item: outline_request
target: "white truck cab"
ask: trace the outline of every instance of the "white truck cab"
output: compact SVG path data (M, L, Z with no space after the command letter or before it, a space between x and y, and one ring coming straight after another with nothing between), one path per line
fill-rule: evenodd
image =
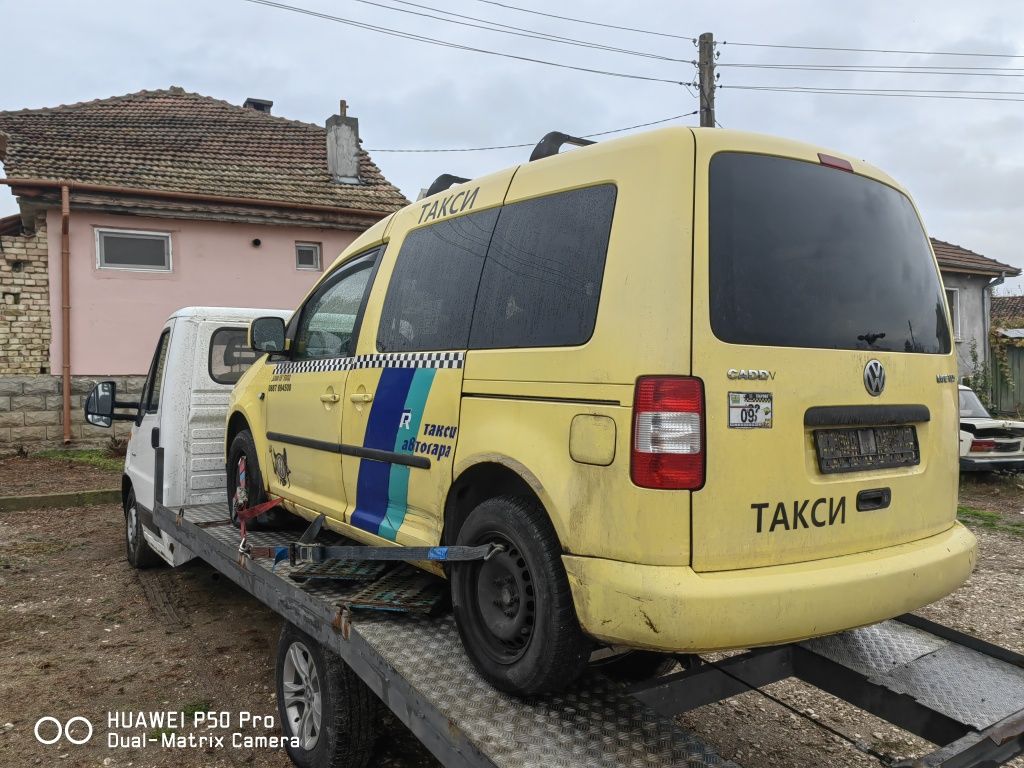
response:
M117 400L116 381L99 382L88 397L85 407L87 421L95 426L110 427L114 419L134 421L128 444L122 481L122 498L125 512L127 557L136 568L155 564L158 557L174 567L192 559L193 554L153 525L152 514L155 499L170 507L226 501L226 480L224 462L224 427L230 391L240 376L259 355L247 346L248 323L257 317L278 316L287 320L291 311L249 308L189 307L176 311L163 326L138 403ZM156 459L162 451L162 478Z

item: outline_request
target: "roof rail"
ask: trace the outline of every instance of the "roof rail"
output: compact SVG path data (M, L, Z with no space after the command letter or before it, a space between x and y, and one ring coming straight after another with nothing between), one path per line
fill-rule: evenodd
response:
M469 181L468 178L456 176L451 174L440 174L433 182L427 190L425 196L428 197L434 194L445 190L455 184L463 183Z
M584 138L574 137L564 133L556 131L552 131L545 135L535 147L532 152L529 159L531 162L540 159L556 155L564 144L572 144L580 147L594 144L595 142Z

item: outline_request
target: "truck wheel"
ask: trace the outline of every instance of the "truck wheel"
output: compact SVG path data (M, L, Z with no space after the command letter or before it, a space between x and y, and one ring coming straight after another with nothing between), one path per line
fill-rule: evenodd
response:
M143 536L143 529L138 510L134 490L129 490L124 502L126 553L128 562L136 569L145 569L153 567L163 562L150 547Z
M544 510L533 501L516 497L498 497L482 502L470 514L458 534L457 543L463 545L499 544L503 550L485 561L452 564L451 589L456 622L464 646L479 673L498 689L523 696L561 690L579 678L586 668L592 644L579 627L571 592L560 557L561 551L557 537Z
M227 493L230 518L233 525L239 527L237 511L260 504L267 500L267 496L253 438L249 430L243 430L236 435L232 442L228 453L227 478ZM248 528L257 528L263 525L270 525L280 521L275 509L248 522Z
M299 768L364 768L370 760L380 721L380 703L376 696L338 656L326 650L316 641L289 623L285 623L279 639L276 668L278 708L284 737L298 741L285 746L289 757Z

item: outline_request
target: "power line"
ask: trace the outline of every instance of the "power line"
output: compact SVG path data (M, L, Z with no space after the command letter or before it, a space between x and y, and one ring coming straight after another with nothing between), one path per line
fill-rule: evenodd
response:
M780 92L835 95L844 96L871 96L928 99L967 100L995 102L1024 102L1024 98L997 98L988 96L960 95L936 93L907 91L894 92L878 89L865 89L821 88L798 86L761 86L739 85L718 85L719 88L727 89L773 92Z
M767 67L793 69L812 69L823 68L841 70L915 70L980 71L984 72L997 71L1024 72L1024 67L969 66L949 65L911 65L895 64L881 65L857 64L803 63L745 62L725 62L716 66L746 68L762 68Z
M770 88L785 88L789 90L807 90L831 92L870 93L902 93L906 94L913 93L936 94L1001 95L1013 96L1018 95L1024 96L1024 91L992 91L969 89L928 89L906 88L866 88L787 85L788 86L742 86L749 89ZM739 87L741 86L729 86L722 85L718 87Z
M930 51L866 48L819 46L757 43L722 41L723 45L780 49L869 53L940 56L1024 59L1024 54L1014 54L971 52Z
M537 142L466 148L449 148L395 149L391 148L379 149L367 149L366 152L379 153L385 152L396 153L434 153L471 152L533 147ZM698 110L694 112L673 116L653 121L605 131L583 135L581 138L593 138L651 126L668 122L697 114Z
M577 71L635 80L666 83L676 85L684 85L681 81L655 77L572 65L465 45L435 38L357 21L287 4L265 0L242 0L246 2L301 14L395 37L436 45L453 49L479 53Z
M493 21L486 19L436 8L407 0L394 0L394 2L433 13L414 11L395 7L370 0L354 0L357 2L389 10L433 19L453 24L495 32L557 43L678 63L691 63L688 59L675 58L649 52L616 47L590 41L567 37ZM446 18L433 14L440 13L454 18ZM458 21L454 19L466 19L470 22Z
M516 11L568 21L595 26L675 39L687 40L696 43L696 36L672 34L657 31L603 23L585 19L554 14L504 3L496 0L476 0L479 2Z
M837 66L823 65L806 65L744 64L733 64L727 63L716 63L716 67L729 67L772 70L834 72L878 74L961 76L1015 78L1024 77L1024 71L994 72L962 71L956 68L950 68L943 71L908 69L896 66L888 68L877 68L855 67L848 65Z

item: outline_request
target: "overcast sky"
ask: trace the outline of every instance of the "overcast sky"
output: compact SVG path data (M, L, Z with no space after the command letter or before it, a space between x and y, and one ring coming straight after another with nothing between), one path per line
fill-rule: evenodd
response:
M534 142L549 130L589 134L692 112L698 107L694 96L680 85L604 76L425 44L238 0L193 0L86 3L0 0L0 23L7 32L0 50L0 110L43 107L174 85L239 104L248 96L274 100L275 115L322 124L343 97L360 121L361 138L386 176L412 199L440 172L474 176L525 160L530 149L444 154L387 154L374 149L464 147ZM729 86L754 85L1024 92L1024 69L980 76L791 71L722 66L716 116L724 127L782 135L834 148L880 166L911 189L931 235L1024 268L1024 102L870 97L729 90ZM701 3L615 2L542 3L538 0L508 0L508 4L605 23L688 36L711 30L721 42L719 63L1024 67L1024 14L1011 3L950 1L827 3L817 1ZM289 0L291 4L359 21L478 47L571 65L689 82L693 65L551 43L444 23L351 0ZM691 40L641 34L523 13L477 0L455 0L440 6L421 0L423 5L552 34L690 61L697 53ZM862 48L1000 53L1021 57L973 58L743 47L738 42ZM17 210L6 188L0 188L0 216ZM675 122L695 124L695 115Z

